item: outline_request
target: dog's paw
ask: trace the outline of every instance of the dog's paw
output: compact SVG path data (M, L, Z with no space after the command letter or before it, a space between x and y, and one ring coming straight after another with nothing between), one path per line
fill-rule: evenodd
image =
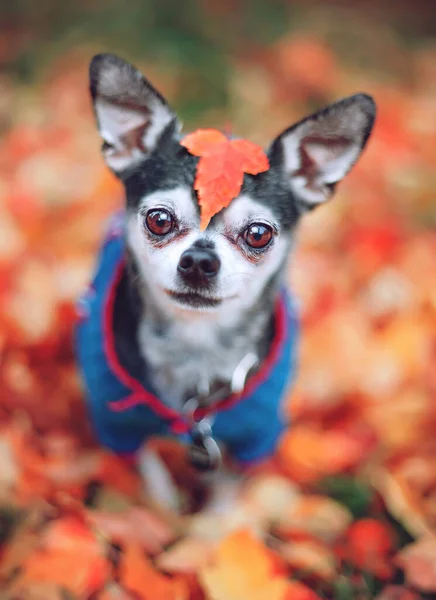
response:
M244 479L238 474L223 470L215 475L214 479L210 482L209 497L203 509L198 513L190 516L187 520L187 533L195 537L212 541L218 541L232 531L241 527L258 530L258 521L256 517L248 508L243 498Z

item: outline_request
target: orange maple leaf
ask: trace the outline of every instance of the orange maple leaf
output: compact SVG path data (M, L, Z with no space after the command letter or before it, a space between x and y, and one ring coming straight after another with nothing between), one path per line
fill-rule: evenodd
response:
M110 565L106 557L106 547L85 524L76 519L67 517L55 521L47 527L41 540L40 546L22 563L22 572L13 585L13 589L18 593L29 585L47 583L55 583L79 597L83 597L95 592L103 586L110 576Z
M127 547L121 561L120 570L120 583L130 592L137 594L144 600L187 600L188 595L188 591L187 587L182 579L171 579L157 572L145 555L139 544L134 543L130 543Z
M203 129L187 135L181 143L192 154L200 157L194 187L198 193L199 203L201 210L201 218L200 225L203 230L207 227L212 217L228 205L240 192L243 182L244 172L253 175L266 171L269 167L268 159L261 147L244 139L230 140L221 132L211 129Z
M354 522L350 527L346 535L344 546L345 556L347 560L358 567L374 574L381 579L388 579L392 576L393 568L390 558L395 546L395 542L393 533L388 525L378 520L368 517Z
M202 568L199 573L200 581L208 597L218 600L266 600L284 600L288 587L287 578L274 574L274 563L270 551L247 530L240 530L234 532L223 540L217 548L214 563Z

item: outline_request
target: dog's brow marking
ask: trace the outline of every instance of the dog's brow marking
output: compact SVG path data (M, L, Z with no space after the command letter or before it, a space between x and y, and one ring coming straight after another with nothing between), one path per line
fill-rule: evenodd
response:
M138 208L139 211L154 208L158 206L170 208L174 211L178 219L199 223L198 214L192 194L192 190L186 186L180 186L175 188L166 190L159 190L142 198Z
M223 213L223 220L225 225L232 229L236 227L242 226L249 221L267 221L273 224L276 222L276 218L271 210L267 206L262 206L248 195L245 194L240 196L233 202L229 206Z

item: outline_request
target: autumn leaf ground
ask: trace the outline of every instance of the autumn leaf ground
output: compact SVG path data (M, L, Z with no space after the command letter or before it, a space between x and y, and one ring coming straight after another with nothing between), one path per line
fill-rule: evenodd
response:
M301 305L303 327L297 384L286 405L293 422L277 450L274 465L252 475L236 506L222 519L209 519L200 512L180 519L151 508L132 467L95 445L86 417L71 345L71 331L76 317L74 304L90 276L107 217L121 204L120 189L102 163L86 90L86 63L93 49L68 54L46 70L36 86L5 78L0 97L8 115L0 152L1 183L0 224L0 598L4 600L188 600L314 600L318 598L400 600L436 597L436 260L436 235L433 228L436 151L436 49L428 45L404 52L391 41L390 55L380 59L379 72L340 60L319 35L286 35L275 44L235 59L229 83L235 108L222 114L240 134L262 144L313 106L362 89L375 96L379 109L376 129L363 159L331 203L308 216L302 226L289 277ZM154 445L168 463L187 506L198 506L202 492L195 475L184 466L182 450L170 442ZM182 83L163 78L155 83L177 96ZM402 69L392 69L394 52L402 59Z

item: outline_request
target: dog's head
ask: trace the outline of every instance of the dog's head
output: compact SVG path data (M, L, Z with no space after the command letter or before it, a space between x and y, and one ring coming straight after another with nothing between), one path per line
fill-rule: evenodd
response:
M265 289L280 276L291 246L293 229L301 214L331 198L336 185L354 165L366 144L374 122L375 104L368 95L358 94L338 102L290 127L278 136L268 148L269 169L257 175L245 175L240 195L213 218L204 232L200 228L200 210L194 186L198 158L190 154L180 143L180 122L165 100L134 67L116 56L105 54L94 57L90 69L90 86L98 125L103 141L103 155L109 167L124 183L127 202L127 245L145 285L162 307L216 312L226 307L232 311L253 305Z

